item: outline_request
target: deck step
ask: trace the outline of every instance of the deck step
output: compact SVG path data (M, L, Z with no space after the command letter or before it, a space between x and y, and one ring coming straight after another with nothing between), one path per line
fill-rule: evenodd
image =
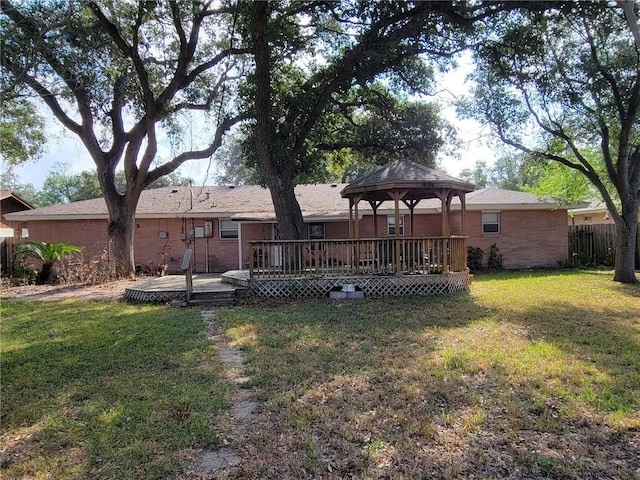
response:
M190 302L189 300L189 305L215 305L219 306L232 304L235 296L235 291L221 291L217 292L192 292Z

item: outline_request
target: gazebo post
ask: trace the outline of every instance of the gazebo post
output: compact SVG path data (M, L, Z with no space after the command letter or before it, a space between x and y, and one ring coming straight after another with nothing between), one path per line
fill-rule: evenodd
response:
M464 236L466 235L465 216L466 218L466 193L463 191L458 191L457 194L460 200L461 204L461 235Z
M391 194L394 201L395 207L395 228L394 232L395 240L395 249L396 265L395 272L396 276L401 276L402 272L401 251L401 245L399 232L400 230L400 200L409 192L406 190L402 191L394 190Z
M374 234L374 238L378 238L378 234L377 215L377 210L379 207L383 202L381 201L369 200L369 203L373 211Z
M349 238L353 240L353 200L350 196L349 199Z
M399 204L400 196L399 192L395 191L393 192L395 207L395 227L394 231L395 239L395 258L396 262L395 269L395 275L400 277L401 273L400 242L399 235L400 217L400 213Z
M358 241L360 237L359 232L359 212L358 210L359 198L355 198L354 209L354 238Z
M451 233L450 232L450 217L451 193L450 189L446 189L436 192L436 193L441 202L441 213L442 231L441 233L443 237L449 237Z
M403 203L406 205L410 212L410 229L411 237L415 237L414 228L414 210L417 205L420 201L419 199L413 199L411 200L403 200Z

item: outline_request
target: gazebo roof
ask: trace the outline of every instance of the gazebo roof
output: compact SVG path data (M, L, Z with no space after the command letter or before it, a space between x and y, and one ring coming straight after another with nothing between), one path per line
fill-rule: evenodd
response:
M382 167L353 181L341 191L341 197L346 198L359 196L361 200L376 201L382 201L391 199L387 192L401 190L406 191L405 200L416 200L438 197L436 193L447 189L467 193L474 190L474 185L470 183L450 176L425 166L406 159L399 159L393 163Z

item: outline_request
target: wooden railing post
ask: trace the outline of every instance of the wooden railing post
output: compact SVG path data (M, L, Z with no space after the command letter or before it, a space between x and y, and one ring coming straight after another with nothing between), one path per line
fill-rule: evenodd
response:
M181 267L182 270L185 271L186 289L186 295L185 293L187 303L190 301L193 289L192 274L192 261L191 263L192 255L192 249L186 249L183 257L183 261Z

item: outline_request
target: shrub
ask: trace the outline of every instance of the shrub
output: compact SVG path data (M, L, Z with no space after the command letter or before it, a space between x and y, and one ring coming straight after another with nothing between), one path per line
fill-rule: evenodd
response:
M482 249L478 247L469 246L467 249L467 264L470 270L473 272L481 270L483 265L483 259L484 253Z
M76 254L65 258L60 263L60 280L66 283L72 284L77 283L89 284L93 285L107 283L111 278L111 272L108 253L104 250L101 254L87 261L82 252Z
M495 242L490 248L489 256L488 261L488 265L487 265L490 270L499 270L503 268L503 256L500 252Z
M17 260L21 261L27 258L34 258L42 262L42 267L36 278L36 284L44 284L50 282L53 276L53 270L54 264L63 258L70 255L81 252L82 248L61 242L57 243L39 242L27 242L20 245L17 249L14 255Z

